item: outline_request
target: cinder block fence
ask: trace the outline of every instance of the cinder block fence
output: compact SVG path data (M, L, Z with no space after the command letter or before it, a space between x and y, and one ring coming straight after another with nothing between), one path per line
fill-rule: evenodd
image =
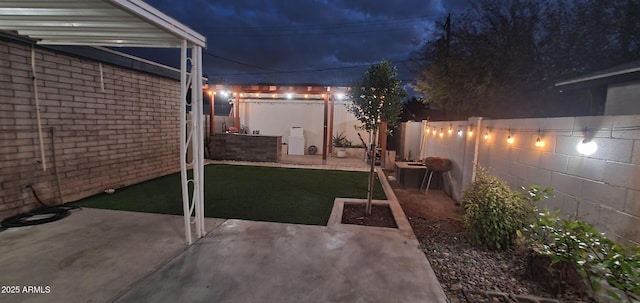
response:
M453 199L459 200L463 189L472 181L474 163L491 168L495 174L503 179L515 189L534 184L555 188L555 197L545 201L541 207L560 210L565 214L576 214L595 226L609 237L624 243L639 244L640 239L640 115L621 116L571 117L526 119L504 119L496 120L473 118L463 121L423 122L421 135L413 140L420 140L422 148L421 157L440 156L451 159L453 163L452 182L447 182ZM578 145L587 141L595 142L597 149L591 154L584 154L584 144L579 152Z

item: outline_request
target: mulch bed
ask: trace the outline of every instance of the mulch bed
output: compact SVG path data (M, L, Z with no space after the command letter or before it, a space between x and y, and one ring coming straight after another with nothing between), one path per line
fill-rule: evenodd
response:
M392 213L390 207L386 205L372 205L372 211L370 215L365 215L365 204L345 204L342 219L342 224L354 224L359 225L380 227L397 228L397 226Z

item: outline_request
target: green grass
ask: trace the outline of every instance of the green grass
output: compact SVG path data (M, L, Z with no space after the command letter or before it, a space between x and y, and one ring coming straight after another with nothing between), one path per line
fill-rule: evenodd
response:
M295 169L267 167L224 165L207 165L205 169L205 216L210 217L318 225L327 224L335 197L356 198L366 198L368 173L324 170ZM112 195L101 194L78 201L73 204L84 207L181 215L183 213L180 180L180 174L177 173L119 189ZM374 191L374 199L386 199L380 183L376 180Z

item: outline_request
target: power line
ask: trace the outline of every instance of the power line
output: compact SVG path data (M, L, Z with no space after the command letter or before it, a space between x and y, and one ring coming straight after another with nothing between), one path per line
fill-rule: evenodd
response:
M219 76L229 76L252 75L280 74L304 73L317 72L322 72L327 71L348 69L357 68L368 67L372 64L357 64L359 65L354 65L334 67L319 68L309 69L289 70L285 70L277 71L273 70L268 72L261 72L239 73L217 74L212 75ZM389 61L391 63L398 63L418 61L422 61L424 59L405 59L401 60L397 60Z
M426 15L424 16L420 16L407 18L389 19L369 20L357 22L330 23L328 24L302 25L280 26L262 26L258 28L250 26L224 27L215 27L209 28L208 32L238 32L247 31L251 32L260 31L280 31L303 30L334 29L338 28L351 27L377 25L386 25L408 23L412 23L418 21L426 21L432 19L439 18L441 15Z
M212 33L211 36L226 36L228 35L236 37L249 37L272 36L280 36L285 35L289 36L294 35L335 35L358 34L369 34L387 32L406 31L410 31L417 30L413 27L404 27L402 28L389 28L373 29L369 29L346 31L316 31L318 32L310 31L303 31L281 32L255 32L251 33L249 32L238 33L232 32L226 32Z
M210 52L206 51L202 52L206 55L226 61L245 66L263 70L276 73L280 71L272 69L267 68L260 66L247 63L228 58L214 54Z

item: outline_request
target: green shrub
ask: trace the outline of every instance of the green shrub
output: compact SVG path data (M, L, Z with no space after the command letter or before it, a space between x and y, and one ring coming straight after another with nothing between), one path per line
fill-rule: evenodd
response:
M606 238L590 224L575 218L558 218L559 210L552 214L548 210L538 214L537 219L519 234L520 240L536 253L550 257L552 264L559 262L566 262L573 265L589 282L595 292L599 291L601 287L601 281L606 281L610 286L620 291L616 292L607 289L606 294L613 298L627 302L640 301L640 247L628 247L622 246Z
M505 250L513 247L516 236L516 231L525 226L532 212L526 201L527 200L522 194L512 191L505 182L490 174L486 168L478 167L476 171L476 178L463 193L462 202L464 209L463 221L469 240L474 243L484 245L492 249Z

